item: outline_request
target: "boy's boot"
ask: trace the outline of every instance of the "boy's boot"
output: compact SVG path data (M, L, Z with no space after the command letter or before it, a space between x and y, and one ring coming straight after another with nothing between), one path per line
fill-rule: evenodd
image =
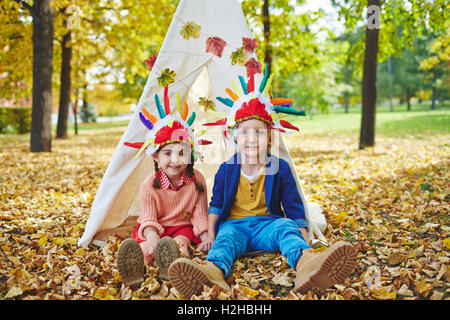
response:
M162 237L158 242L155 248L154 253L154 257L156 264L159 268L159 278L162 280L169 280L168 275L168 269L171 263L175 260L180 257L179 250L177 244L173 238L169 237Z
M356 265L357 257L356 251L353 246L346 242L341 241L334 244L324 252L316 252L312 249L304 250L302 255L296 266L296 277L294 291L304 294L311 290L319 296L325 293L326 289L338 283L342 283L353 271Z
M230 286L226 283L222 272L217 266L210 262L204 265L198 264L186 258L179 258L172 263L168 271L168 276L172 285L176 288L178 292L187 298L191 298L192 295L199 295L203 290L203 285L211 287L215 284L228 291L231 291Z
M137 241L131 238L129 238L121 242L118 252L117 263L118 270L123 281L130 287L137 287L143 282L144 278L145 265L144 264L144 256L141 248Z

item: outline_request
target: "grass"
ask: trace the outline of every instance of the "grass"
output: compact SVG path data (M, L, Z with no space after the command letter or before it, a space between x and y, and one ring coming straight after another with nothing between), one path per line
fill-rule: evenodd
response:
M441 133L445 134L450 131L450 107L439 107L432 111L428 105L413 105L411 111L406 111L406 106L394 106L394 112L390 112L388 107L377 107L376 122L376 133L388 136L417 135ZM355 134L359 133L361 122L361 107L350 108L349 113L345 113L343 109L336 109L332 110L327 114L319 114L300 118L291 116L284 118L287 120L294 123L300 128L302 133L307 134L327 134L335 132Z
M423 105L412 105L411 111L406 111L406 105L398 105L394 106L394 112L389 112L389 107L381 106L377 106L376 125L376 134L379 134L390 137L411 135L420 136L432 134L448 134L450 130L450 106L437 106L435 110L431 110L429 105L421 104ZM330 110L329 114L316 114L305 117L300 117L290 116L283 118L296 125L300 128L302 134L323 135L336 133L359 134L361 122L361 107L351 107L348 113L344 112L343 108ZM102 130L116 128L121 128L125 129L128 125L128 121L119 121L115 122L91 123L78 123L78 131L93 130ZM74 134L74 124L69 122L68 129L69 136ZM56 132L56 125L51 129Z

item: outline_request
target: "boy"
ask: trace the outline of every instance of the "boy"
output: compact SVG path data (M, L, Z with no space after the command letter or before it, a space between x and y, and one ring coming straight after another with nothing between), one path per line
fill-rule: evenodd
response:
M254 92L253 84L254 80L252 76L247 85L240 76L243 92L240 96L227 89L234 101L227 99L219 99L232 108L225 124L231 131L239 152L220 166L215 178L208 219L209 229L208 234L216 237L206 259L208 263L204 265L197 264L187 259L181 258L174 261L169 268L169 278L173 286L185 297L201 293L204 285L211 286L215 283L227 291L231 289L224 279L229 276L234 260L249 252L261 250L272 251L280 250L287 259L290 266L296 270L295 291L303 293L312 290L321 296L328 287L345 280L352 272L356 263L356 252L350 244L343 242L338 242L322 253L315 252L308 244L306 232L307 223L305 218L304 207L291 171L287 162L269 153L272 128L285 131L281 128L297 129L286 121L279 121L275 112L281 112L300 115L305 114L289 107L293 100L285 99L269 99L265 97L272 78L267 83L268 74L266 73L259 90ZM223 119L213 124L224 124Z

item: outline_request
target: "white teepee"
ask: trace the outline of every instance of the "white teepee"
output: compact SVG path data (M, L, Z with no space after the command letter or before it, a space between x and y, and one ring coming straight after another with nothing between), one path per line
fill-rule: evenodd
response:
M177 73L168 90L171 107L175 106L176 92L180 93L182 105L186 100L191 111L196 111L197 117L192 127L196 130L203 130L201 123L218 120L206 112L198 103L200 97L206 97L214 102L218 112L225 112L226 107L214 98L219 96L223 97L227 96L225 90L238 75L246 76L246 68L239 64L231 65L230 54L242 46L242 37L252 38L238 0L181 0L178 6L133 116L111 159L97 192L85 230L78 243L80 247L87 247L91 242L101 246L101 241L92 241L99 231L120 227L129 216L139 216L139 189L142 182L153 170L153 161L143 153L134 161L137 149L124 146L124 142L134 142L145 141L145 136L148 131L140 122L138 113L144 107L153 114L157 114L154 98L155 94L162 98L164 89L159 85L157 79L166 68ZM222 136L219 128L209 129L204 138L214 141L213 145L200 146L204 161L197 161L195 167L201 171L205 177L210 198L215 174L221 162L225 161L234 151L232 144ZM311 240L315 235L326 244L326 239L322 236L326 223L319 206L313 202L305 206L308 225L308 233ZM306 202L290 156L281 135L276 133L272 149L273 153L288 161L294 174L303 203ZM210 37L218 37L225 41L221 56L207 51L206 40ZM188 25L197 26L197 33L187 39L179 32ZM245 52L246 59L256 58L255 53ZM263 76L259 72L255 77L255 83L259 83Z

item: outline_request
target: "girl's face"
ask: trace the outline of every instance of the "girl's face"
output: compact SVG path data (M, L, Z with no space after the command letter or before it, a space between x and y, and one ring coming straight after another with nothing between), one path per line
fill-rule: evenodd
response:
M171 143L162 147L157 153L153 154L153 158L158 164L159 168L163 169L169 179L176 179L180 177L182 173L187 167L190 162L191 158L191 153L190 146L184 143Z
M257 160L259 157L259 160L264 159L267 152L268 142L268 135L269 133L266 125L263 121L255 119L251 119L242 122L238 124L237 131L237 137L236 139L238 147L242 155L247 159Z

